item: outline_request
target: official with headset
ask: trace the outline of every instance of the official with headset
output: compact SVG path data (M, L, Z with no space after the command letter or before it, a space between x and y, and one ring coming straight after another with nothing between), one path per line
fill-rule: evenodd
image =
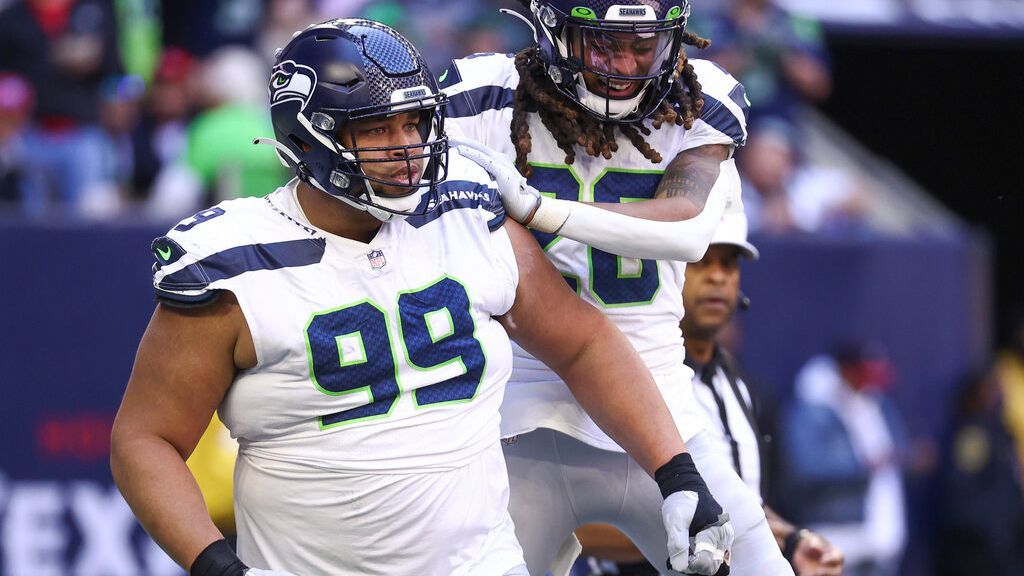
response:
M743 480L760 496L762 479L762 437L758 425L756 396L751 393L734 358L719 343L720 334L728 324L737 306L745 310L751 303L740 289L740 258L757 261L760 252L747 240L747 220L741 212L724 216L703 259L686 267L683 297L685 313L681 326L686 352L686 362L694 371L694 393L708 415L708 433L726 450L734 467ZM842 553L817 533L791 525L765 505L765 510L771 529L785 556L792 564L797 575L836 576L842 573L843 559Z

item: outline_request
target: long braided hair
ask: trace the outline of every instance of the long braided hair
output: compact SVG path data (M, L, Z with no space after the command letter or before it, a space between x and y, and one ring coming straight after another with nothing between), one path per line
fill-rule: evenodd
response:
M537 111L544 127L550 132L559 147L565 154L565 164L573 164L576 156L574 146L579 145L588 155L610 159L618 147L614 133L616 126L644 156L656 165L662 161L662 155L647 143L644 137L650 135L650 130L640 121L633 123L616 123L602 121L590 114L558 90L546 72L537 46L531 46L516 54L515 63L520 79L514 94L510 136L516 151L515 167L528 178L533 171L526 161L532 149L532 139L529 132L528 111ZM692 65L687 60L685 50L681 48L676 68L676 78L668 94L651 117L653 128L658 130L666 122L690 129L694 120L700 115L703 104L702 89ZM703 49L710 45L710 41L689 32L683 32L683 44ZM529 0L520 0L528 10Z

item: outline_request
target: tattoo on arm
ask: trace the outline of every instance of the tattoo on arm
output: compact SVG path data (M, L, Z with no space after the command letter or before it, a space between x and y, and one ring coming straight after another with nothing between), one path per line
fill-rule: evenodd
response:
M655 198L670 198L679 197L688 200L696 209L698 214L703 209L710 191L718 177L721 162L729 158L730 149L727 145L714 144L702 146L682 152L669 163L656 191Z

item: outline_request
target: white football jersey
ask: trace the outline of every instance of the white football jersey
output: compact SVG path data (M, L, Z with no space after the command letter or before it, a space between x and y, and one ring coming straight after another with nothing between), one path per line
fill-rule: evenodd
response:
M661 389L685 440L704 427L700 410L694 407L690 382L692 375L683 365L683 349L679 326L682 315L683 262L645 260L620 257L565 238L533 232L551 260L582 298L603 311L625 333L660 382L672 382ZM702 113L690 130L672 124L653 130L651 119L643 122L652 132L644 139L662 155L662 162L656 164L647 159L616 129L618 149L610 160L590 156L577 146L574 164L566 165L565 156L536 113L528 115L532 147L528 160L534 169L529 183L542 192L561 199L592 202L628 202L652 198L666 166L683 150L709 144L742 145L746 136L747 103L742 85L712 62L691 59L702 85L705 102ZM440 76L441 87L450 97L447 120L452 132L480 141L513 160L515 153L510 136L513 96L519 77L511 54L479 54L455 61ZM514 369L502 409L502 435L507 437L541 427L552 428L601 448L620 450L583 412L566 389L547 367L516 346Z
M511 367L511 348L505 331L492 317L505 313L513 303L519 275L510 242L501 226L505 215L495 190L477 182L489 181L482 169L452 153L450 174L473 174L471 179L451 179L439 185L440 206L428 215L385 224L368 245L313 228L295 198L295 181L265 197L230 200L188 218L154 243L155 265L154 284L160 299L185 304L201 302L222 289L235 294L253 337L258 364L239 373L220 406L220 416L240 445L240 455L294 463L329 472L402 472L460 467L498 439L498 409Z

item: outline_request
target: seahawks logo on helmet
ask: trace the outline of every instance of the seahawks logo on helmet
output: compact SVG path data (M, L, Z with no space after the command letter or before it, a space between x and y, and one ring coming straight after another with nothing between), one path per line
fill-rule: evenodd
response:
M286 60L274 67L270 80L269 91L271 106L290 101L299 101L303 110L309 100L317 81L315 71L310 67L296 63L291 60Z

